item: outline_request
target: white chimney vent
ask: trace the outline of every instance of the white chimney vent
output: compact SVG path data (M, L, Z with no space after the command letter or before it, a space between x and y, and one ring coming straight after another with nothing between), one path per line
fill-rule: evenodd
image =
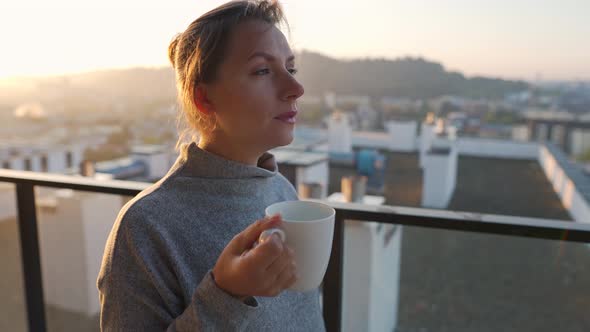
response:
M427 154L424 160L424 164L422 202L422 207L435 208L446 208L450 202L456 185L457 167L457 152L455 147L449 148L435 148L430 150Z
M330 152L348 153L352 152L352 129L347 115L341 112L334 112L329 120L328 124L329 140L329 148Z

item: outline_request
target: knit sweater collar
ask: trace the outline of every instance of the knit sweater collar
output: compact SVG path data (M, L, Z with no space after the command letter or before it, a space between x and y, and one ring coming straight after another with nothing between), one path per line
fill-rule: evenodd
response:
M229 160L199 148L195 142L182 145L179 161L183 164L181 174L184 176L208 178L239 179L252 178L267 178L276 175L278 171L278 167L275 159L273 155L269 153L265 153L259 158L257 167L235 161Z

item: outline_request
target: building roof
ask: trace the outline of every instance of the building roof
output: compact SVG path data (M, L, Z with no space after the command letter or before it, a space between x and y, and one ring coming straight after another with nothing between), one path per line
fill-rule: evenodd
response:
M571 220L570 215L561 202L538 162L534 161L473 157L459 156L456 188L448 208L454 210L483 213L567 220Z
M539 164L535 161L458 156L457 184L448 209L461 211L540 218L571 220L568 212L562 204ZM423 172L419 165L418 153L381 152L386 156L387 162L385 173L385 190L386 204L415 207L421 207ZM330 164L330 176L329 193L340 191L340 179L344 176L354 175L357 171L352 167ZM585 181L589 181L584 175L580 173Z
M297 166L312 166L319 163L323 162L328 161L329 157L327 153L319 152L311 152L294 150L284 149L275 149L270 152L275 156L277 163L282 164Z
M168 152L168 150L165 146L159 145L136 145L131 148L131 152L132 154L141 155L150 155Z

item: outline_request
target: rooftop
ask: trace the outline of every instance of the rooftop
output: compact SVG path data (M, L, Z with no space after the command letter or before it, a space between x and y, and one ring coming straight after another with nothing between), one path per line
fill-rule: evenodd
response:
M516 160L459 156L458 175L456 188L448 209L461 211L552 219L571 220L569 213L562 204L542 169L536 161Z
M397 332L426 331L496 331L508 328L523 331L580 331L581 326L590 326L590 319L583 311L590 303L585 295L590 294L590 269L585 262L590 261L590 251L583 245L562 243L553 241L440 230L405 226L403 233L400 280L400 290ZM538 163L534 161L471 157L460 156L458 162L457 185L448 210L455 210L543 218L571 220L567 211L562 205ZM422 193L422 171L418 165L418 155L414 153L386 153L387 157L385 192L386 204L420 207ZM355 174L353 168L331 167L331 179L330 192L339 191L339 176Z

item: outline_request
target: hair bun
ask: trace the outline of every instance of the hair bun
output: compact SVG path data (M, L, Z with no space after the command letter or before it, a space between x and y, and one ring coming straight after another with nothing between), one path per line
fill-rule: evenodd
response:
M168 57L173 67L176 67L176 63L177 49L179 41L182 35L183 34L177 34L170 43L168 49Z

